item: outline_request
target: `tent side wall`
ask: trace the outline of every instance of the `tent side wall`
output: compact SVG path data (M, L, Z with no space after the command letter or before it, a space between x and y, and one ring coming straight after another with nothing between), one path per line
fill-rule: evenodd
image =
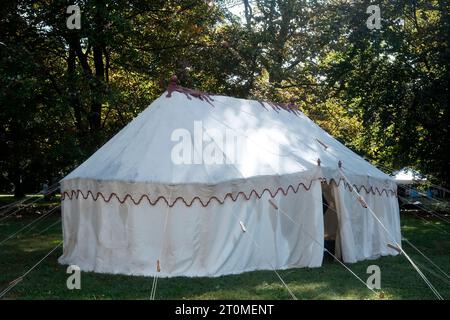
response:
M130 201L121 203L114 198L108 202L99 197L96 202L92 197L82 198L64 199L62 205L64 240L64 252L59 261L64 264L75 264L85 271L134 275L155 275L159 259L160 272L159 276L166 277L181 276L218 276L255 270L284 269L292 267L318 267L322 265L323 251L323 218L320 181L314 181L309 191L300 188L298 192L278 193L273 200L267 192L260 199L254 196L247 200L241 196L235 201L229 198L223 204L213 201L206 207L201 206L197 200L189 207L179 201L170 209L163 200L151 205L145 200L137 205ZM269 198L275 205L270 204Z
M344 262L351 263L363 260L376 258L381 256L392 255L397 255L398 252L389 247L388 244L395 245L396 242L401 245L401 239L400 220L398 200L395 195L375 195L371 193L366 193L362 194L368 208L365 208L359 200L357 195L342 184L338 186L333 184L333 192L336 203L339 223L339 233L341 254ZM380 221L378 221L369 210L370 207ZM385 226L388 232L385 231L381 224Z

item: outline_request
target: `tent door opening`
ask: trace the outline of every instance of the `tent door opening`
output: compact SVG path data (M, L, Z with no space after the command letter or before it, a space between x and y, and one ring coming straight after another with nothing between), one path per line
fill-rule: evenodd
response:
M324 226L324 258L334 259L327 251L327 250L339 259L341 259L340 249L339 232L339 226L336 206L336 202L333 193L332 186L324 182L321 184L322 188L323 216Z

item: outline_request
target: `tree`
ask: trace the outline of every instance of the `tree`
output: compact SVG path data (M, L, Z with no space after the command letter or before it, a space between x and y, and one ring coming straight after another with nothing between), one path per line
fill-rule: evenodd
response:
M356 5L344 5L342 10L347 12L347 20L342 23L342 33L347 35L342 41L342 50L335 54L340 59L329 65L327 73L330 86L339 86L341 98L359 112L366 128L364 136L365 145L364 152L374 160L385 166L399 168L408 165L416 167L436 181L448 186L450 182L448 164L450 160L447 150L450 145L449 126L449 86L450 76L449 72L450 56L449 2L442 0L437 1L382 1L380 5L382 14L382 28L378 30L368 30L361 22L364 18L364 10L368 2L363 1Z
M440 184L450 185L448 168L449 130L449 38L449 0L423 0L381 1L381 30L366 28L367 8L372 3L367 0L352 1L298 0L172 0L168 1L120 0L115 1L97 0L11 0L0 8L0 118L2 125L0 132L0 189L20 195L27 191L36 191L44 180L56 181L83 161L165 90L171 76L176 73L182 85L220 94L280 102L292 102L325 129L354 150L380 165L399 168L408 164L433 177ZM67 29L67 7L74 4L81 8L81 29ZM241 18L233 14L228 9L240 5L243 12Z

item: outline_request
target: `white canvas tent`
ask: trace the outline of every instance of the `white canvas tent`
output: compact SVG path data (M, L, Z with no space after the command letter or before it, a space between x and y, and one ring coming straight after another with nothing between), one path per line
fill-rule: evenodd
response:
M322 195L326 196L337 213L336 248L345 263L399 253L388 246L393 241L367 209L368 204L399 244L401 235L395 181L341 144L302 113L288 106L221 96L212 96L180 87L172 82L167 91L87 160L61 181L62 199L64 250L59 262L65 264L74 264L87 271L136 275L183 276L217 276L262 269L321 266L323 257L324 219ZM356 190L360 192L365 199L358 201Z
M427 182L427 179L422 175L418 172L412 169L408 168L404 168L400 170L393 173L395 182L398 184L407 185L425 183Z

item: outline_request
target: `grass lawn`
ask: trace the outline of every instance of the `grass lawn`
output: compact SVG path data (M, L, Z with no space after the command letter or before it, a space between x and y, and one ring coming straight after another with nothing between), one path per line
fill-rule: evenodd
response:
M435 296L403 256L385 257L372 261L366 261L348 265L360 278L367 279L366 268L372 264L377 264L381 270L381 289L376 296L337 262L325 261L323 267L313 269L303 268L280 271L281 276L299 299L434 299ZM4 299L149 299L153 278L89 273L81 273L81 290L67 290L66 285L66 267L58 264L57 260L62 251L61 246L16 286L4 296ZM257 271L242 274L215 278L183 278L159 279L156 295L156 299L290 299L290 296L273 271ZM16 236L0 245L0 293L14 279L20 276L48 253L62 238L58 210ZM448 274L450 273L450 225L436 220L426 221L402 214L402 234ZM408 245L403 243L405 250L419 266L443 297L450 298L450 279L447 278ZM0 222L0 242L30 222L37 218L37 214L5 219Z

